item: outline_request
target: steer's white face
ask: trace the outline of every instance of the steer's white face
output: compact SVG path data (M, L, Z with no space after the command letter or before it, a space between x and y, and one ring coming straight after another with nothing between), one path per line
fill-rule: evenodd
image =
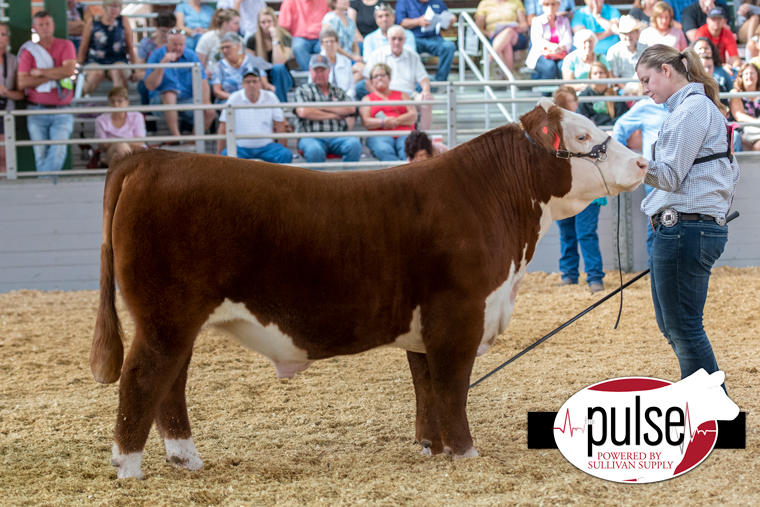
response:
M636 154L612 138L607 144L607 159L598 161L590 158L571 157L570 162L572 169L572 190L560 199L552 199L549 205L554 221L577 214L595 199L606 196L615 196L624 191L632 191L641 183L646 175L648 164L644 158ZM562 114L562 123L563 139L566 149L574 153L588 153L596 146L605 142L609 135L598 128L586 117L563 109ZM547 111L553 104L549 99L543 99L538 103Z

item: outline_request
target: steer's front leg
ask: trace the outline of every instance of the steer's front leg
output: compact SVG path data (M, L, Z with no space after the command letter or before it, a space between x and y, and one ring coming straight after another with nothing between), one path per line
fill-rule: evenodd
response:
M439 418L432 388L426 354L407 351L407 356L412 376L416 399L416 422L415 433L416 441L423 447L421 454L430 455L443 453L443 444L441 439Z

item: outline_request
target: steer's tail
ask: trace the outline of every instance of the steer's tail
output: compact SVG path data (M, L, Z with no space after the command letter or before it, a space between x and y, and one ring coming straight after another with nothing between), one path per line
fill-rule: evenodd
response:
M103 231L103 239L101 251L100 299L98 313L90 355L90 364L95 380L102 383L113 383L119 379L122 367L124 350L122 340L122 330L115 304L115 290L114 257L112 239L112 223L115 209L121 192L124 178L128 170L124 160L120 163L113 165L106 178L104 196Z

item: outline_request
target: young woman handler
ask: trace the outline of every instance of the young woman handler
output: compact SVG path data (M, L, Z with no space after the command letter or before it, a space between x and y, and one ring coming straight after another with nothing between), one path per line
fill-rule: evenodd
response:
M646 93L658 104L665 103L670 113L661 127L658 139L652 148L652 157L645 183L655 188L642 203L641 209L650 219L655 232L651 255L651 287L657 324L678 357L682 379L703 368L710 374L719 369L710 343L704 330L702 320L712 266L722 253L728 238L728 229L725 220L731 206L739 174L739 166L731 153L724 105L719 102L717 82L707 75L696 52L691 48L681 51L658 43L644 51L637 64L636 71Z

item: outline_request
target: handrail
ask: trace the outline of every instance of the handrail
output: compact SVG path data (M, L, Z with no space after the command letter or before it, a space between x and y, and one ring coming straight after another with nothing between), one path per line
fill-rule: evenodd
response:
M506 66L493 48L490 42L481 31L468 12L461 12L459 16L458 33L458 38L460 70L460 81L464 79L465 73L465 61L480 82L490 81L489 70L488 55L492 56L495 62L503 72L509 82L515 82L514 75ZM465 46L466 42L465 31L467 27L471 27L483 46L482 62L484 70L482 75L467 53ZM508 121L513 121L517 116L517 112L516 105L513 104L511 116L503 105L498 106ZM493 100L497 98L490 85L484 85L484 90L486 97L490 96ZM485 106L485 114L486 128L490 127L490 111L487 104ZM510 86L510 94L512 99L516 98L516 90L515 86Z
M83 107L40 110L22 110L0 111L0 121L4 122L7 169L6 178L64 175L93 174L103 174L96 171L25 172L18 174L16 164L16 147L43 145L107 144L121 142L152 144L177 140L176 136L157 136L129 139L76 139L37 141L16 141L15 136L15 117L57 114L91 114L135 111L146 113L171 110L194 110L196 117L196 135L182 136L182 140L196 143L196 151L202 152L206 141L227 140L228 155L235 156L237 139L285 138L290 139L346 136L346 132L285 133L236 135L234 128L228 128L226 133L205 135L201 130L203 125L203 111L210 109L224 109L228 112L227 123L234 125L235 111L241 109L263 109L273 107L268 104L249 104L241 105L196 103L191 105L130 106L122 108L100 107ZM446 98L425 102L431 105L444 105L447 109L447 128L443 130L429 130L429 134L445 136L450 147L458 145L457 136L480 134L491 129L456 129L456 111L458 105L509 102L513 104L522 103L536 103L537 97L490 99L470 99L454 95L455 88L490 85L500 82L435 82L430 85L447 88ZM350 163L328 162L313 164L300 162L292 165L317 168L338 167L364 168L393 166L397 162L362 162ZM580 102L609 101L632 101L644 99L646 95L627 96L579 97ZM280 103L282 109L335 107L335 102L320 102L298 103ZM636 81L614 78L606 80L585 79L564 81L548 81L554 84ZM352 131L350 136L361 138L386 136L392 131ZM720 98L753 97L757 92L729 92L720 94ZM409 100L387 101L387 105L420 105L419 101ZM342 106L362 107L369 105L366 101L341 102ZM755 122L738 122L743 126L760 126L760 119ZM198 66L198 64L160 64L180 66ZM515 81L515 84L531 83L535 81ZM409 131L397 131L397 134L403 135ZM602 130L610 131L611 127Z

